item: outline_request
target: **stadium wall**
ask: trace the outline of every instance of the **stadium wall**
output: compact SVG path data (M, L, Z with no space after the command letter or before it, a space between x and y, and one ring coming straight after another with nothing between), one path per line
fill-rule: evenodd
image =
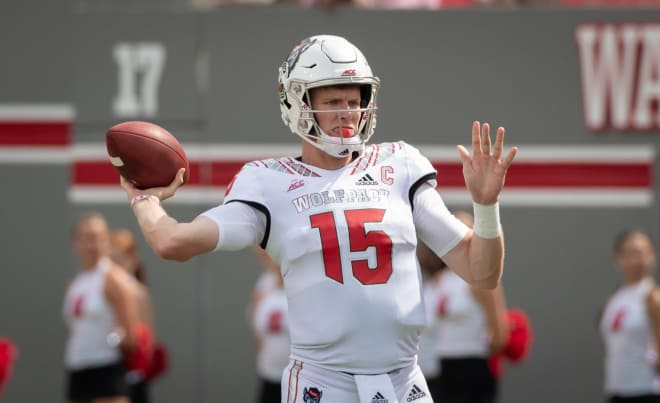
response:
M64 392L62 356L66 330L60 314L64 289L76 270L69 237L71 222L78 213L95 208L108 216L112 225L138 229L103 152L104 130L121 120L152 120L171 130L183 143L194 162L194 181L166 206L172 215L184 221L221 201L224 187L242 161L297 150L297 141L280 122L276 89L277 67L298 39L320 32L346 35L363 50L383 84L375 141L405 140L427 153L439 170L440 190L451 208L469 207L461 179L455 144L469 144L471 121L480 120L507 127L507 144L521 147L518 160L510 172L502 201L502 217L508 245L504 283L509 305L526 309L537 333L531 357L518 368L506 368L501 401L509 403L593 402L601 400L602 348L595 321L606 297L616 286L619 278L610 260L613 234L626 227L643 227L658 237L657 155L660 148L657 74L660 69L659 10L476 9L435 12L229 7L209 12L97 12L78 8L74 13L52 5L38 9L7 3L0 15L0 89L0 183L4 184L0 208L3 267L0 273L0 335L14 338L21 352L5 402L62 401ZM260 268L249 252L221 253L198 257L184 264L161 261L140 241L156 306L158 332L171 350L172 369L153 389L156 402L249 402L255 396L254 350L244 308Z

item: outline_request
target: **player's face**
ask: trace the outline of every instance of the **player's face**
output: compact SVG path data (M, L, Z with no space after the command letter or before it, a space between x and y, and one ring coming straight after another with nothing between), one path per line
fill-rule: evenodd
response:
M361 99L359 86L332 86L315 88L310 91L311 105L312 109L319 111L329 111L327 112L316 112L315 115L316 120L321 129L328 135L336 137L351 137L356 134L359 126L360 114L359 108ZM348 110L343 112L337 112L337 110Z
M616 256L618 264L626 276L633 278L639 278L649 273L655 265L655 253L653 247L649 238L643 234L635 233L625 240L618 251Z
M79 255L84 266L88 268L96 265L101 258L108 255L109 241L109 233L107 224L102 218L92 217L79 223L75 232L73 241L74 247Z

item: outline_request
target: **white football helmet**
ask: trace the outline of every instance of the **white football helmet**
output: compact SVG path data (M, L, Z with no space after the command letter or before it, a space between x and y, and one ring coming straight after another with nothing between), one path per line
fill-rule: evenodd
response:
M376 124L376 97L380 83L379 79L373 75L366 59L359 49L342 37L330 35L320 35L306 38L294 48L279 69L278 89L283 122L292 132L328 154L337 157L344 157L354 152L362 153L365 144L373 134ZM360 85L361 92L360 119L356 133L350 137L335 137L322 132L314 116L315 110L311 109L309 90L317 87L343 85ZM357 111L353 110L337 110L336 113Z

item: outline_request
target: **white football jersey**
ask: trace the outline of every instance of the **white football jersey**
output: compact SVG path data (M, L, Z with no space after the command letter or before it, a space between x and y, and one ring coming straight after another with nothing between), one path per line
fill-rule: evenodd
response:
M655 353L652 347L652 331L645 300L653 286L653 279L647 278L634 285L620 288L608 302L601 319L600 328L605 344L606 351L605 370L605 391L610 394L624 396L657 393L657 387L653 384L656 377L654 366Z
M65 361L66 367L70 369L77 369L114 363L120 360L120 350L108 342L108 336L116 329L116 319L112 309L104 294L104 287L106 275L111 266L111 262L107 259L102 259L96 268L78 273L68 288L63 306L63 315L70 328L70 334L66 343Z
M251 162L245 165L230 185L224 203L243 202L262 212L266 217L266 226L261 244L281 267L288 300L292 358L329 369L357 374L372 374L386 372L414 364L421 329L425 326L425 312L421 288L421 276L416 257L417 235L413 219L412 204L416 189L427 181L434 186L436 173L430 162L413 147L403 142L368 145L363 154L342 169L328 170L305 164L291 157ZM450 217L437 228L439 241L448 251L462 239L465 230ZM441 202L437 208L447 209Z

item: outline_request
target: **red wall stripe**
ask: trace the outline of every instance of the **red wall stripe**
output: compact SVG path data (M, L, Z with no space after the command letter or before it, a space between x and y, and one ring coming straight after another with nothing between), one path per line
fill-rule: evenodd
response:
M0 146L65 146L70 144L71 140L71 135L72 123L67 121L57 122L22 122L0 121Z
M653 165L649 163L537 163L526 162L522 163L514 163L507 174L506 188L539 188L565 187L585 188L607 187L622 188L648 188L653 186ZM190 184L210 186L226 186L246 161L190 162ZM118 183L119 177L114 167L107 161L79 161L72 164L72 180L74 185L109 185ZM461 163L435 163L434 167L438 170L438 183L440 187L465 187Z
M653 165L646 163L575 163L555 162L538 163L530 162L518 163L514 161L507 174L505 187L627 187L651 187L653 182ZM438 173L438 183L440 187L451 187L464 186L464 182L461 164L433 163Z
M190 162L189 183L195 185L218 186L226 186L240 169L247 161L239 161L207 162ZM73 163L72 170L72 180L75 185L102 185L115 184L119 183L119 175L113 165L108 162L102 161L79 161Z

